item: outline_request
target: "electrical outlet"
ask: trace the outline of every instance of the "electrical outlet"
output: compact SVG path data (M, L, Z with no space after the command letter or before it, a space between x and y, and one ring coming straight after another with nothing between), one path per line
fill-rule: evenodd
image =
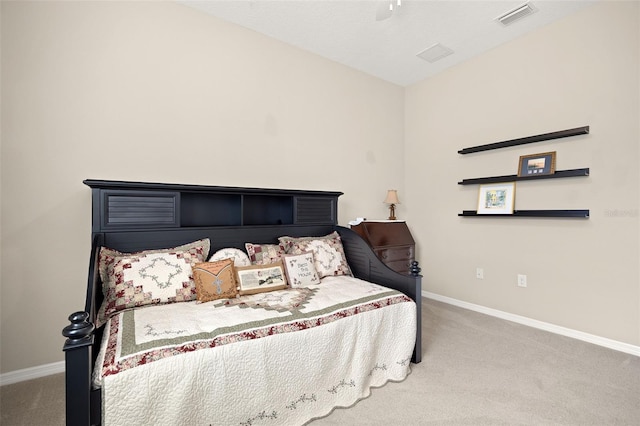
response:
M527 276L523 274L518 274L517 277L517 285L520 287L527 287Z
M478 267L476 270L476 278L482 280L484 277L484 273L483 269Z

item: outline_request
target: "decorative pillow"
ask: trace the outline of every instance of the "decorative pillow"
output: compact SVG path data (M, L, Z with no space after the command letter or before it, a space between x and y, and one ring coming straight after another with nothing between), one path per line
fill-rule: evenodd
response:
M309 285L319 284L320 280L315 269L313 254L312 252L305 252L298 255L286 255L283 257L283 261L287 278L289 285L294 288L299 287L305 287Z
M197 251L201 250L205 260L209 254L210 246L210 240L207 238L171 248L148 250L130 253L125 253L105 247L101 247L99 254L99 263L98 268L103 290L103 294L105 294L108 286L107 277L112 274L113 266L118 258L136 255L177 251L191 251L195 249Z
M218 260L229 259L234 259L234 266L248 266L252 264L249 258L246 253L239 249L235 248L224 248L217 251L213 254L209 260L209 262Z
M327 276L342 275L352 276L351 271L347 263L346 258L339 234L335 232L322 237L306 237L296 238L285 236L279 238L280 243L284 246L288 254L300 254L307 251L313 252L315 268L320 278Z
M192 278L192 266L197 263L204 262L208 254L210 243L207 238L196 242L169 249L152 250L135 253L122 253L112 249L100 248L99 270L103 284L104 301L97 314L96 327L102 326L112 314L125 309L141 306L194 300L196 296L195 285Z
M198 263L193 266L193 277L196 288L197 300L201 302L206 302L218 299L226 299L236 297L238 293L236 283L234 269L234 260L230 258L210 262Z
M283 289L287 287L287 283L283 267L282 260L274 263L266 265L255 265L235 268L236 272L236 279L239 286L239 291L241 295L259 293Z
M278 245L274 244L260 244L246 243L245 246L248 256L252 264L257 265L270 264L279 261L286 252L284 246L281 244Z

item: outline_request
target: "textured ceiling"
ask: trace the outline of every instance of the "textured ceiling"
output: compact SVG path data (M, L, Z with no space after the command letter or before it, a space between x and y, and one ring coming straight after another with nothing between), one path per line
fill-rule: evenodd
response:
M521 1L502 0L490 1L481 0L461 1L403 0L399 8L394 0L394 13L386 19L376 20L379 14L388 15L389 1L367 1L363 0L343 1L319 1L313 0L279 1L270 0L196 1L185 0L179 2L227 21L237 24L401 86L410 85L513 39L578 11L596 0L528 1L536 12L505 27L494 19L525 3ZM433 64L415 56L437 42L454 52Z

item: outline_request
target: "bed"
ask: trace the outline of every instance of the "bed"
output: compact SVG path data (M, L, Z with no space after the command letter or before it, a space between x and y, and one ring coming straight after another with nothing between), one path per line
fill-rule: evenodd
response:
M92 242L84 311L72 313L65 328L66 420L68 425L164 424L251 425L304 424L330 413L335 407L347 407L370 394L370 388L405 379L412 363L421 362L421 277L415 261L403 275L384 266L360 235L336 224L339 192L227 187L96 180L85 180L92 192ZM152 273L154 265L173 268L167 276ZM157 286L158 293L147 292L140 277Z

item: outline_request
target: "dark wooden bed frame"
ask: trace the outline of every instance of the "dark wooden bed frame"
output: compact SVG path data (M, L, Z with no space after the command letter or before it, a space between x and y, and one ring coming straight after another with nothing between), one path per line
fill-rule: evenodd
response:
M369 245L357 234L351 230L337 225L337 202L341 192L245 188L95 180L84 180L92 190L92 244L84 311L72 313L69 317L70 324L62 332L67 339L64 345L66 385L66 425L97 425L101 423L101 389L92 389L91 378L103 331L94 327L96 313L103 299L98 271L98 256L101 245L124 252L173 247L207 237L211 242L210 255L221 248L232 247L244 250L244 243L274 244L280 236L321 236L337 231L341 237L348 263L355 277L401 291L415 301L417 306L417 336L412 362L421 362L421 274L416 261L404 275L390 269L377 258Z

